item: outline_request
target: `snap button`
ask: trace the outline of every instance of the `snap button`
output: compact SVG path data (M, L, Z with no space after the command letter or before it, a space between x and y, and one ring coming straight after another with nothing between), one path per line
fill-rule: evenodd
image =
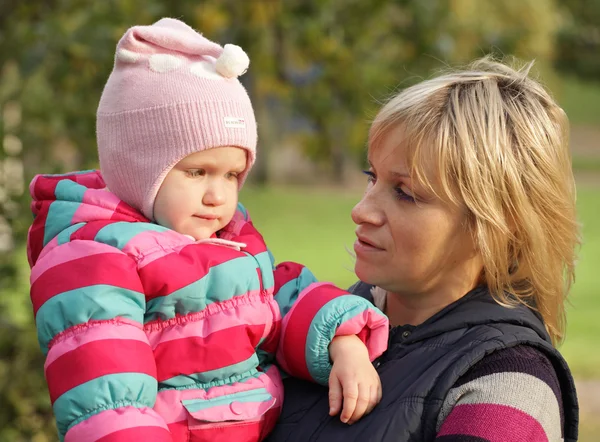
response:
M409 337L411 334L411 332L407 330L402 333L402 337L405 338Z
M233 414L240 415L243 413L243 407L242 403L235 401L230 404L230 408Z

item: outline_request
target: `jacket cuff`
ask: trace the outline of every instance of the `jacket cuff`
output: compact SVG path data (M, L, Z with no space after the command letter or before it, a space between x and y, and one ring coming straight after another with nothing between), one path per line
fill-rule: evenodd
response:
M282 325L282 338L280 342L279 361L283 369L295 376L310 380L323 385L327 385L332 366L329 356L329 345L333 337L343 335L357 335L366 344L370 359L373 360L383 353L387 347L389 324L386 316L369 302L363 298L351 295L329 283L314 285L309 292L296 302Z

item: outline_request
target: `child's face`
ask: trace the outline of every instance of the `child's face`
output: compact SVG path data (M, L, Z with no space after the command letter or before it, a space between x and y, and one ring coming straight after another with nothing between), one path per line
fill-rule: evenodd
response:
M206 239L229 223L235 212L238 200L238 176L246 169L247 159L245 150L237 147L217 147L191 154L182 160L168 173L159 190L154 205L154 217L157 223L183 234L190 235L197 240Z

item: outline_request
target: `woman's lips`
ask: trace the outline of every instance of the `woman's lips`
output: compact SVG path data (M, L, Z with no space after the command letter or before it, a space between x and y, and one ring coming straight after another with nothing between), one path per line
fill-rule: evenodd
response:
M357 254L363 252L380 252L385 250L380 247L368 238L357 234L357 239L354 244L354 249Z

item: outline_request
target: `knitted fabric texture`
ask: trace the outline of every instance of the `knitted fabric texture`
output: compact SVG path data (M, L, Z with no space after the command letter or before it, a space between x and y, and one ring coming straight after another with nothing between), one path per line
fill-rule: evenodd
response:
M441 442L480 441L563 441L564 416L561 389L556 373L549 359L536 349L528 346L517 346L512 348L500 350L485 357L458 381L448 394L444 402L438 421L438 434L436 440Z
M237 77L245 72L249 64L249 59L242 49L233 45L221 46L207 39L183 22L165 17L151 26L135 26L127 30L117 45L114 68L105 86L97 113L97 137L100 167L108 188L121 199L144 214L147 218L152 219L154 201L164 179L173 166L190 154L215 147L235 146L247 150L247 168L238 180L241 187L255 159L257 139L256 121L249 96Z

